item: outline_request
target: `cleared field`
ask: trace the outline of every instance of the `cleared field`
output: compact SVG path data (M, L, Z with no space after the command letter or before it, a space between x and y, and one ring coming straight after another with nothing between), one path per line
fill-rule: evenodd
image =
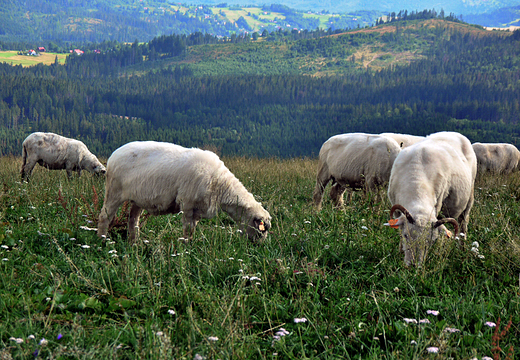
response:
M46 52L42 53L38 56L22 55L18 55L18 51L0 51L0 62L4 62L9 63L13 65L32 66L42 63L45 65L49 65L55 62L56 56L58 57L58 62L64 64L67 54L48 53Z

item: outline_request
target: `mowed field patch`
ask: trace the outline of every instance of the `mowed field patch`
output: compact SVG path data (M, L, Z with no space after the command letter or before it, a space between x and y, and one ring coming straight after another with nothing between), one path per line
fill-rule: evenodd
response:
M17 51L0 51L0 62L4 62L9 63L13 65L32 66L42 63L46 65L49 65L55 62L56 56L58 57L58 62L64 64L67 54L47 53L46 52L42 53L38 56L23 55L19 55Z

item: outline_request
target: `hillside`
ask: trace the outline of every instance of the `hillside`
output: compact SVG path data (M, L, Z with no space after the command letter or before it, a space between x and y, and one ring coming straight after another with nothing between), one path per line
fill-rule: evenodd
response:
M510 32L489 32L478 26L440 19L401 21L363 29L337 32L323 32L317 37L306 37L303 33L300 40L288 41L289 35L285 36L275 33L256 42L207 44L188 47L183 55L178 57L167 57L151 63L145 63L127 70L140 73L155 68L162 68L170 66L188 65L195 75L258 74L295 74L317 76L330 76L350 74L368 69L376 71L401 65L407 65L425 58L432 45L444 40L448 40L453 32L462 36L483 37L508 37Z
M485 26L492 27L499 27L503 28L513 26L520 26L520 6L516 6L512 7L508 7L481 14L471 14L464 17L465 20L472 23L476 23L481 24Z
M285 1L283 5L245 2L241 5L230 5L220 2L205 1L203 5L196 3L189 5L159 0L100 0L93 2L78 2L70 0L40 0L22 1L6 0L0 3L0 50L25 50L32 47L44 46L50 51L65 52L72 48L83 47L87 43L100 43L106 41L131 42L136 41L145 42L162 35L179 34L187 35L198 32L222 38L226 37L259 34L280 30L301 31L351 29L363 28L374 25L380 19L430 9L444 15L459 19L462 13L466 21L484 26L510 26L518 20L518 8L512 7L508 0L464 3L455 2L419 4L415 2L411 3L373 2L366 4L357 1L345 2Z
M474 0L470 1L460 0L402 0L398 1L388 0L341 0L337 1L329 0L324 1L314 0L285 0L276 2L303 11L309 10L314 11L343 12L345 13L354 10L378 10L386 13L394 11L407 10L410 12L425 9L435 9L439 12L442 8L446 13L454 13L458 15L476 14L490 12L500 8L512 6L518 4L513 0ZM243 0L239 2L241 5L252 6L260 5L265 3L264 1L254 0ZM203 3L214 6L222 3L222 1L216 0L204 0ZM187 3L198 4L201 2L193 1Z
M199 5L187 6L160 0L101 0L94 2L77 2L69 0L36 0L24 2L10 0L0 3L0 48L12 47L14 43L18 43L19 48L9 48L13 50L19 50L26 44L31 47L44 45L53 51L66 50L72 46L90 42L117 41L121 42L148 41L157 36L174 34L188 34L200 32L222 37L229 37L234 34L251 33L283 29L313 30L317 28L334 29L356 28L374 24L383 13L376 11L359 11L340 14L336 13L310 12L297 11L283 5L267 5L251 7L222 5L217 6Z

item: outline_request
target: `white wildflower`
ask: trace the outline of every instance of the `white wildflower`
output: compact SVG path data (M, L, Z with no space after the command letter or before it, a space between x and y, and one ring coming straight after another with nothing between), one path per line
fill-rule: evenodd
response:
M460 330L456 328L454 328L448 327L444 329L444 332L454 333L456 332L460 332Z
M9 340L14 341L18 344L19 344L23 343L23 339L22 338L18 338L10 337Z

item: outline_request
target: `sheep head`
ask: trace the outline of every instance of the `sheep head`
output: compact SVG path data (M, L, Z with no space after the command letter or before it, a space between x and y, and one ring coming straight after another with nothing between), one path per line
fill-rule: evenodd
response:
M267 211L262 208L261 211L255 211L249 218L248 223L246 227L246 234L250 240L262 240L266 238L268 231L271 227L271 217Z
M430 246L434 244L439 237L446 235L450 238L451 234L444 224L451 223L454 227L455 236L457 236L459 228L457 221L452 218L444 218L440 220L422 217L415 217L405 208L402 205L396 204L391 209L390 214L391 220L388 222L391 227L400 229L402 238L400 244L400 249L405 255L404 261L406 266L415 265L420 266L425 259ZM393 216L397 211L401 214L393 220Z

